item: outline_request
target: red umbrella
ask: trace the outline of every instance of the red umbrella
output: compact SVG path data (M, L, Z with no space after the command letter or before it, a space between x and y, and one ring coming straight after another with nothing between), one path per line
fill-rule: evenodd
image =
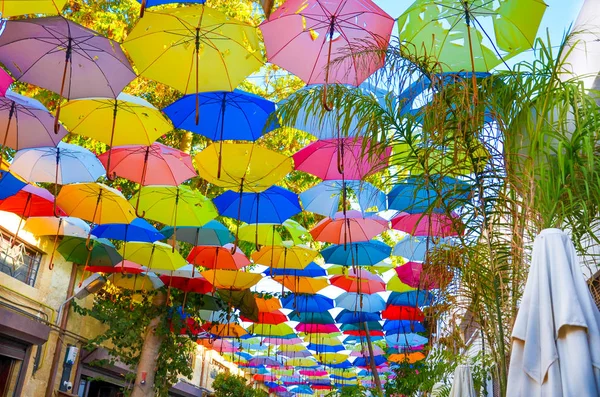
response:
M314 240L336 244L345 244L348 242L357 242L368 241L380 234L388 228L388 221L374 214L366 215L359 211L351 210L353 211L340 212L336 213L333 218L326 218L319 222L310 232Z
M215 269L238 270L250 264L250 262L240 249L236 247L235 253L231 254L230 244L223 247L207 246L197 246L192 249L187 258L187 261L192 264L210 269Z
M289 321L288 317L285 314L278 310L271 312L259 312L258 317L258 321L253 321L244 316L239 317L244 321L249 322L253 322L263 324L270 324L275 325L283 323Z
M304 171L325 180L361 180L372 174L383 170L387 167L388 159L391 153L391 147L386 147L376 155L365 154L374 146L370 141L364 143L362 138L336 138L316 141L299 151L293 155L296 170Z
M371 294L385 291L385 283L381 278L366 271L362 270L358 277L350 275L339 275L331 278L331 284L340 288L348 292L351 292L365 294Z
M147 269L140 265L134 262L128 260L124 260L114 266L86 266L85 271L96 273L117 273L136 274L140 274L148 271Z
M324 334L340 332L338 328L335 324L321 324L299 323L294 329L299 332Z
M366 336L366 331L364 330L351 330L347 331L342 332L344 335L359 336ZM370 330L369 333L370 336L383 336L385 335L383 331L377 330Z
M382 318L390 320L401 320L420 321L424 321L424 315L422 311L417 307L408 306L404 306L388 305L386 309L382 313Z
M462 224L455 214L451 218L444 214L435 213L429 214L410 214L402 213L391 220L392 228L416 236L447 237L458 236L462 231Z
M213 288L211 283L198 273L198 274L193 277L184 277L164 275L158 276L165 285L178 289L187 293L190 292L201 294L207 294L212 292Z

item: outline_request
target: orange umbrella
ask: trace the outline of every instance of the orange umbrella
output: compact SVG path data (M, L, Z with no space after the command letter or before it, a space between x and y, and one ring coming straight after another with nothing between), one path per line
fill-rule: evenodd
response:
M202 327L209 333L218 337L223 338L239 338L243 336L248 334L246 330L238 324L234 323L220 324L215 324L211 325L208 323L208 327L204 326Z
M285 276L279 276L273 277L273 281L274 280L283 285L290 290L295 293L300 294L315 294L329 285L327 278L317 278L297 276L291 276L287 275Z
M397 363L406 363L411 364L424 359L427 357L422 353L420 352L416 352L414 353L401 353L391 354L388 358L389 361Z
M276 310L283 308L279 299L275 297L269 298L261 298L257 297L256 300L257 305L259 309L259 312L272 312Z
M189 263L209 269L217 269L238 270L250 264L250 262L240 249L236 247L233 255L230 248L234 245L229 244L223 247L207 246L197 246L192 249L187 258Z

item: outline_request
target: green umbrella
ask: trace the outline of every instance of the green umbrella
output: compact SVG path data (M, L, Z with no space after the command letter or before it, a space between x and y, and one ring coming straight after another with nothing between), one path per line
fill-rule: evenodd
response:
M259 321L259 311L254 294L248 289L239 291L229 290L217 290L219 297L224 301L240 311L241 315L253 321Z
M352 324L343 324L340 326L340 330L343 331L364 331L365 329L364 324L366 323L354 323ZM369 331L382 330L382 325L378 322L369 322L367 323Z
M112 243L106 239L100 238L90 237L90 242L86 244L86 238L66 236L60 243L57 250L67 261L88 266L113 266L122 261L122 258ZM91 252L87 247L91 244L92 248Z

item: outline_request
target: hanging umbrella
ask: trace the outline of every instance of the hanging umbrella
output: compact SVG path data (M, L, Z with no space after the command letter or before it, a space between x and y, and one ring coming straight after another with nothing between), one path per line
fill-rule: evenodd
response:
M289 157L279 153L254 144L230 143L223 144L220 149L214 142L195 156L195 163L200 175L209 182L218 186L238 192L262 192L278 182L293 170L292 161ZM219 167L218 156L228 160Z
M294 321L302 323L321 324L333 324L336 322L332 316L328 311L318 312L304 312L292 311L289 316L290 321Z
M350 84L357 86L384 64L384 56L377 51L364 55L365 46L381 49L383 53L387 48L394 22L390 16L370 0L360 1L329 2L320 0L288 0L285 4L272 13L268 19L260 25L263 35L267 52L267 58L270 62L282 67L301 78L308 84L327 84L331 83ZM324 91L323 104L329 109L326 100L326 91Z
M282 307L280 300L276 297L256 297L256 302L260 312L272 312L281 309Z
M336 353L341 351L346 350L346 347L338 341L339 342L333 345L321 344L310 343L307 345L307 349L315 351L317 353ZM316 375L316 374L312 376L323 376L321 375ZM299 372L302 374L302 371ZM322 371L325 372L327 371Z
M57 198L57 205L65 211L70 216L74 216L95 224L120 223L131 223L135 218L134 210L121 193L115 189L99 183L78 183L63 186Z
M583 276L577 253L568 235L559 229L545 229L534 239L530 270L519 310L512 333L512 350L508 376L507 395L600 395L600 375L598 363L600 363L600 314Z
M190 277L172 276L165 274L159 276L162 282L169 287L178 289L187 293L191 292L199 294L206 294L210 293L213 289L212 285L198 272L194 275L188 275ZM185 307L185 304L181 305Z
M104 166L108 167L108 159L112 157L112 166L107 172L111 175L120 176L143 186L154 185L164 185L177 186L197 175L191 161L189 154L159 143L153 143L149 146L143 145L130 145L114 147L98 157Z
M382 297L376 294L370 295L361 295L353 293L343 293L335 299L336 306L358 313L363 312L374 313L385 309L386 304Z
M47 146L55 146L65 137L68 132L64 127L59 126L55 133L52 132L54 128L55 118L39 101L8 91L5 96L0 97L0 144L2 144L2 152L7 147L17 150L28 148L42 147Z
M413 307L420 306L428 306L434 303L435 297L434 295L427 291L415 290L417 291L412 291L400 293L396 292L392 292L388 298L387 303L388 305L405 306L409 306Z
M321 333L325 334L339 332L339 330L336 325L332 324L319 324L303 323L299 323L294 329L299 332L310 333Z
M282 366L282 363L273 358L266 356L261 356L250 359L248 366L253 367L261 366L274 367L278 367Z
M151 243L163 239L163 235L155 228L145 220L140 218L135 218L131 223L123 224L118 223L112 224L104 224L96 226L95 228L91 230L91 234L99 238L104 238L125 241L149 242Z
M308 231L297 222L287 218L281 225L265 223L257 224L257 223L240 226L238 232L238 240L252 242L258 245L283 245L288 244L285 239L287 235L291 236L293 244L301 244L306 240L310 240L310 235Z
M59 236L67 236L85 238L90 232L90 228L85 222L78 218L66 217L44 216L46 217L32 217L27 219L24 226L24 230L29 232L37 236L54 236L52 252L49 262L49 268L53 269L54 265L53 260L58 243Z
M412 214L427 212L443 213L449 208L455 208L467 199L471 193L471 188L469 184L454 178L436 175L429 175L426 177L411 177L407 178L400 183L394 186L388 195L388 208L397 210Z
M409 333L411 332L422 333L426 332L425 327L421 323L413 321L407 320L386 320L383 325L383 330L389 333Z
M177 241L176 234L177 226L191 226L198 227L204 225L218 215L211 201L197 191L185 185L175 187L173 186L160 186L142 187L139 192L135 196L131 198L130 202L139 202L139 207L145 217L164 224L174 226L173 239Z
M11 86L14 81L14 79L3 69L1 70L0 71L0 97L5 97L7 93L8 88Z
M386 287L387 290L402 293L412 291L418 288L412 287L410 286L401 281L397 274L394 274L390 280L388 280Z
M395 270L400 280L411 287L422 289L435 289L440 288L440 285L446 285L452 280L452 274L445 269L436 268L435 271L430 270L421 263L412 262L408 262L403 265L395 268Z
M364 271L355 276L349 275L339 275L331 278L331 284L348 292L353 292L361 294L371 294L385 291L385 282L380 277Z
M123 260L113 266L105 266L89 265L85 267L85 270L95 273L102 273L111 274L116 273L137 274L141 274L147 272L146 268L136 263L129 261Z
M27 185L26 183L9 172L0 170L0 200L3 200L12 196L16 194L23 188Z
M193 247L188 256L187 261L192 264L209 269L239 270L244 267L250 265L250 262L243 252L236 247L234 253L230 252L233 245L229 244L223 247L207 246L199 246Z
M241 290L250 288L258 283L263 277L259 274L242 271L236 271L220 269L203 270L201 273L213 286L215 288L230 290Z
M470 366L466 365L458 365L455 370L452 385L449 396L452 397L473 397L477 396L474 386L473 379Z
M358 204L362 213L375 208L379 211L386 210L386 197L384 193L367 182L361 181L327 180L299 194L304 210L326 216L333 217L338 211L341 205L344 209L348 200Z
M305 293L308 294L315 294L325 288L329 285L327 278L298 277L293 276L274 276L273 280L281 284L294 293L299 294Z
M287 309L295 310L299 312L324 312L334 308L333 300L322 295L316 294L291 294L286 296L282 297L281 302L283 307Z
M76 237L66 236L57 247L57 251L64 257L66 261L82 265L90 266L112 267L121 262L123 258L119 254L113 244L109 241L105 239L99 239L92 237L88 243L86 237Z
M314 358L291 358L293 359L288 359L285 363L286 366L300 368L315 368L319 367L319 365Z
M146 292L158 289L164 286L162 282L155 274L146 272L141 274L129 274L115 273L109 278L110 284L118 288L136 291L141 291Z
M207 327L203 327L206 331L214 336L221 338L239 338L247 334L246 330L238 324L232 323L228 323L226 324L215 324L211 326Z
M140 14L140 18L144 17L144 13L146 8L160 5L175 3L171 0L137 0L141 5ZM205 0L178 0L177 3L194 3L203 4L207 1Z
M211 220L201 227L193 226L185 226L177 227L177 233L176 238L180 241L186 242L195 246L199 245L210 246L221 246L234 242L234 237L227 227L215 220ZM168 239L173 235L175 231L173 227L164 227L161 231L164 237Z
M60 120L72 133L90 137L106 144L112 147L126 145L152 145L157 138L172 130L172 125L156 108L142 98L120 93L115 99L89 98L71 101L64 105ZM111 165L112 151L108 152L105 164L109 177L114 177L115 170ZM144 167L144 162L140 161L131 170L136 176L141 175Z
M185 259L177 252L172 252L172 247L166 244L159 242L148 243L146 242L130 242L127 246L124 259L126 259L142 265L151 270L167 270L174 271L186 265ZM123 248L119 251L124 252Z
M296 336L295 331L288 325L284 323L275 325L269 324L253 324L248 328L248 332L253 334L257 336L261 336L273 338L295 338Z
M409 261L417 261L424 262L426 259L427 252L435 249L441 245L448 243L448 239L436 238L429 238L425 237L419 238L408 235L398 242L394 248L391 255L403 257Z
M285 246L265 246L258 251L253 253L251 256L255 263L274 268L287 269L296 269L301 270L308 266L319 254L318 252L311 249L300 246L293 246L289 247Z
M425 359L427 357L423 353L419 352L413 353L396 353L388 355L388 361L398 363L408 364L412 364ZM456 396L462 396L460 393Z
M283 276L302 277L313 278L320 277L324 277L328 274L323 268L313 261L312 263L308 264L305 268L301 270L295 269L282 269L278 268L265 270L266 271L262 273L266 275L270 274L272 276Z
M288 321L288 317L285 314L278 310L270 312L258 312L257 320L253 321L247 317L241 316L242 321L254 322L262 324L271 324L275 325L284 323Z
M346 244L349 242L359 242L368 241L382 233L388 228L388 221L374 214L364 214L359 211L353 211L340 212L336 213L332 218L326 218L319 222L310 232L313 238L317 241L327 242L335 244Z
M0 0L0 13L3 19L7 19L10 17L31 14L60 14L62 9L68 0L43 0L27 1L23 2L19 1L4 0Z
M398 230L408 233L414 236L445 237L450 237L457 236L461 233L462 225L456 214L450 217L444 214L408 214L403 213L392 219L392 228Z
M214 9L200 5L181 8L166 9L149 13L135 25L123 45L133 60L141 76L166 84L186 94L195 94L196 108L195 124L199 125L200 92L225 90L232 91L249 75L260 68L263 62L259 49L259 40L256 28L234 19Z
M221 216L225 216L248 223L262 223L281 224L286 220L302 211L296 194L286 189L277 186L273 186L260 193L239 193L232 191L227 191L214 199L213 201Z
M387 335L385 339L388 345L391 346L401 348L425 345L428 341L428 339L420 335L413 333L407 333L405 334L393 334L388 336Z
M17 80L35 85L52 91L67 99L90 97L115 98L136 76L119 44L102 36L95 32L63 17L31 18L7 21L0 42L0 61ZM58 120L60 116L60 101L57 108L54 131L58 133Z
M422 311L417 307L412 306L408 306L388 305L382 312L381 314L384 319L397 320L423 321L424 321L424 315Z
M315 141L293 155L295 169L314 175L323 180L361 180L372 174L382 171L387 168L388 159L391 153L391 147L384 148L381 152L374 155L368 155L369 152L378 152L372 142L363 142L363 138L341 138Z
M376 240L371 240L373 241L352 243L345 245L334 245L320 251L326 263L333 264L337 264L347 266L368 266L376 264L389 257L392 249L386 244Z

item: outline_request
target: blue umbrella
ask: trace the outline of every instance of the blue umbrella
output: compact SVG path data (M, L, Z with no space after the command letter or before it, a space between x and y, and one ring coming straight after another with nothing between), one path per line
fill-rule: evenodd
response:
M372 313L364 312L356 312L344 309L338 314L336 318L336 322L346 324L366 322L380 321L381 319L380 314L377 312Z
M0 200L3 200L7 198L12 196L20 191L27 184L14 176L14 175L7 171L0 171Z
M264 275L277 276L283 276L306 277L323 277L327 276L327 271L317 264L312 261L308 266L301 270L289 269L280 268L268 269L263 272Z
M347 292L338 296L335 300L337 307L340 307L352 312L365 312L374 313L379 312L385 309L386 303L380 295L376 294L367 295Z
M353 365L356 367L366 367L370 365L370 358L368 359L364 357L358 357L354 360ZM384 355L379 355L377 356L373 356L373 361L374 359L375 366L379 366L387 362L387 360Z
M387 305L406 306L428 306L432 304L435 298L434 295L427 291L415 290L416 291L402 292L404 293L392 292L387 301Z
M415 333L405 333L399 334L388 335L385 339L389 346L398 347L409 347L425 345L428 341L428 338L427 338Z
M416 332L417 333L426 331L422 323L413 321L405 320L387 320L384 323L383 330L390 333L389 334L403 333L407 333Z
M275 382L270 381L266 381L265 383L264 381L264 385L269 388L274 388L279 386L279 384Z
M426 237L413 237L408 235L398 242L392 251L392 255L396 256L400 256L410 261L418 261L423 262L425 260L428 249L432 250L437 246L445 243L445 239L429 239Z
M195 246L201 245L204 246L221 246L234 242L234 237L227 227L215 220L211 220L202 227L183 227L181 226L177 227L177 232L176 236L177 240L189 243ZM166 227L160 230L165 238L170 238L174 233L174 227Z
M388 195L388 208L397 210L413 214L427 212L442 213L446 212L447 208L452 208L457 206L470 195L471 187L468 183L449 177L441 177L434 175L430 176L431 182L427 185L422 177L410 177L405 179L402 183L398 184L392 189ZM446 209L439 205L435 205L439 199L446 203Z
M361 343L365 342L365 337L363 336L352 335L347 337L344 341L344 343ZM370 337L371 341L375 341L384 340L383 336L375 335L377 336L371 335Z
M312 350L317 352L318 353L337 353L337 352L345 350L345 348L341 343L338 345L327 345L310 343L307 347L308 350Z
M348 377L341 376L339 375L331 374L330 377L333 380L356 380L357 378L356 376Z
M318 312L304 312L292 311L288 316L290 321L294 321L302 323L313 324L333 324L336 322L332 316L328 311Z
M354 366L347 360L337 364L322 364L324 365L331 368L336 369L344 369L351 368ZM373 341L373 336L372 339Z
M164 239L164 236L155 228L145 220L141 218L136 218L129 224L104 224L96 226L95 228L91 230L91 234L99 238L104 238L124 241L149 242L153 242Z
M260 223L281 224L288 219L302 211L299 203L298 196L293 192L277 186L273 186L268 189L259 193L240 193L232 191L227 191L214 199L213 202L217 208L221 216L224 216L248 223Z
M159 5L169 4L176 3L191 3L204 4L207 0L137 0L141 5L140 17L144 17L144 12L146 7L151 7Z
M270 116L275 110L275 104L259 96L236 89L232 92L222 91L199 93L199 110L201 117L201 123L196 123L196 94L185 96L163 109L165 113L172 121L176 128L187 130L204 136L214 141L232 140L255 141L264 134L279 127L276 119L269 120Z
M384 243L376 240L372 240L367 242L361 242L338 245L333 245L321 251L321 253L326 263L343 265L348 266L368 266L376 264L389 257L391 253L391 247Z
M288 309L295 310L299 312L323 312L334 308L333 300L322 295L316 294L317 295L301 294L291 294L281 298L282 307Z
M363 213L367 210L376 207L378 211L382 211L386 209L386 197L383 192L367 182L354 180L350 181L332 180L322 182L300 194L300 198L305 210L326 216L333 217L340 207L340 203L344 205L345 198L350 197L359 204L360 209Z
M314 393L314 391L307 385L297 385L290 388L290 391L297 394L304 394L313 395Z

